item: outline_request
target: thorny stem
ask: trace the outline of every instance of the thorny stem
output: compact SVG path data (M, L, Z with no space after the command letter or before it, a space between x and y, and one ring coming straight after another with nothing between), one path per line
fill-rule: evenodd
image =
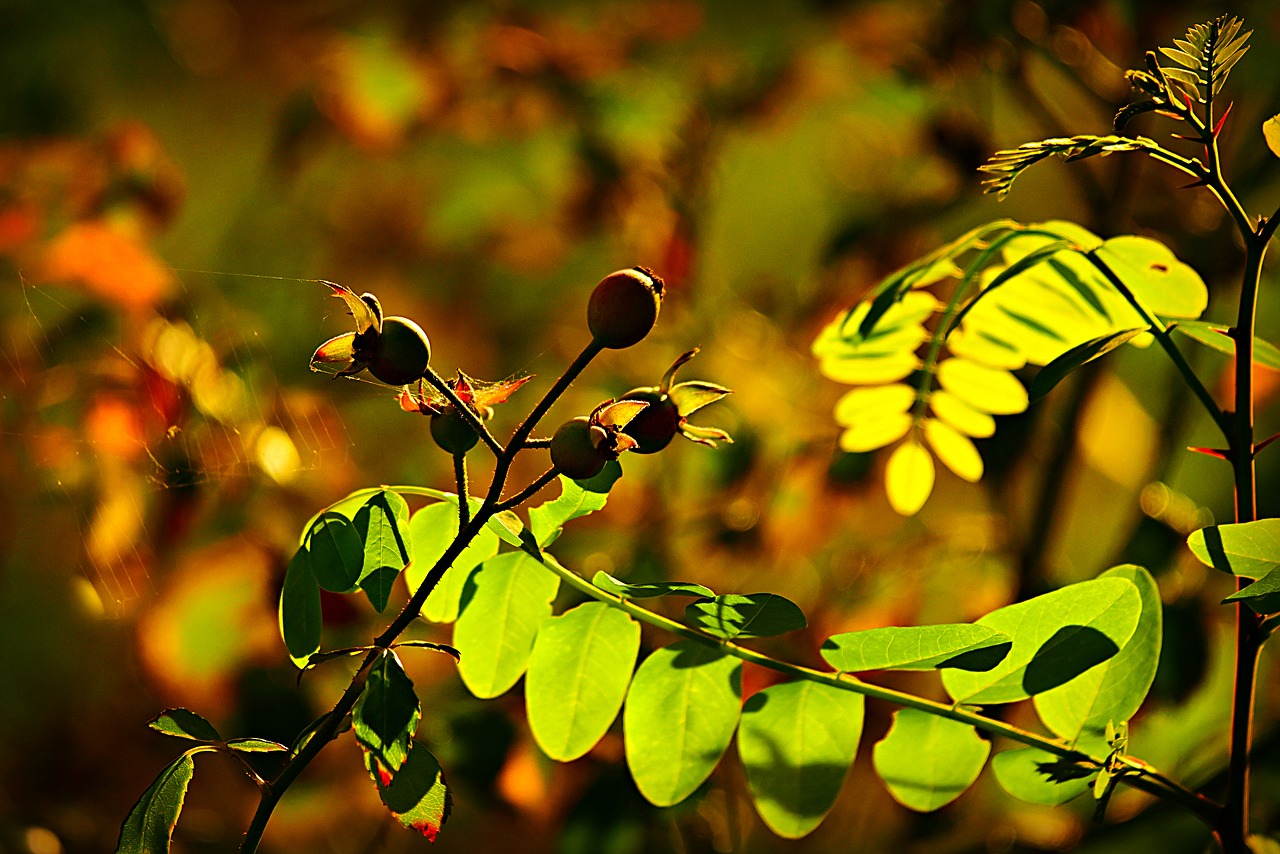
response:
M459 532L466 528L470 518L470 500L465 452L453 454L453 464L458 497L459 517Z
M343 720L352 710L362 691L370 669L380 656L418 616L427 598L448 569L490 519L503 510L513 508L537 491L527 488L506 503L500 499L512 462L541 418L590 362L603 348L593 339L557 380L517 429L507 447L502 447L467 406L463 405L435 372L428 370L427 379L467 417L475 422L471 425L495 452L497 461L490 487L482 505L470 519L464 519L470 511L465 466L462 455L454 456L459 505L460 532L436 561L409 601L383 633L379 635L339 700L299 751L287 761L275 778L261 785L259 803L240 848L241 854L256 852L263 833L280 798L306 767L335 736ZM556 475L554 467L534 482L540 488Z
M559 470L553 465L513 497L496 505L495 512L502 512L521 505L531 498L559 475Z
M797 678L819 683L960 722L1070 760L1101 767L1105 760L1085 754L1064 741L1044 737L999 720L992 719L959 705L949 705L859 680L848 674L822 672L780 660L724 640L706 635L690 627L648 610L627 599L602 590L561 565L551 555L544 555L544 565L565 583L584 594L619 609L636 618L684 638L711 646L739 659ZM1132 762L1138 773L1122 775L1121 780L1139 789L1182 805L1212 827L1216 822L1222 807L1207 798L1186 788L1143 763Z

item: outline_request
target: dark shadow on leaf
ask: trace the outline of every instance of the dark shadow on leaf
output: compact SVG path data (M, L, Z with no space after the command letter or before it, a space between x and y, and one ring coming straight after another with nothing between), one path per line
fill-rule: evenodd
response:
M1023 687L1030 696L1042 693L1065 683L1095 666L1111 658L1120 651L1115 642L1098 630L1088 626L1070 625L1058 629L1038 650L1026 667L1023 678Z
M1089 777L1097 772L1097 767L1080 763L1064 757L1058 757L1052 761L1040 762L1035 763L1037 772L1044 776L1051 782L1059 784Z
M937 664L937 668L947 668L958 669L973 672L982 672L991 670L1006 658L1012 646L1012 642L1006 642L990 646L962 652Z
M839 794L849 770L850 765L820 762L797 765L783 755L775 740L770 739L764 743L771 757L764 763L753 762L749 767L749 778L755 801L767 800L775 802L786 812L803 820L816 820L825 815L832 806ZM757 693L751 699L761 696Z
M1203 529L1205 546L1213 567L1227 574L1234 574L1227 556L1220 529L1216 526L1211 526Z

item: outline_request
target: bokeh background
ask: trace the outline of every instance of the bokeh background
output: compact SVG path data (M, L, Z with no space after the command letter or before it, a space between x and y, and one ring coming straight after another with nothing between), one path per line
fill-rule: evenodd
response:
M0 1L0 284L0 852L110 851L129 806L179 748L144 725L161 708L186 705L232 734L288 741L341 693L348 671L333 663L297 682L276 632L275 598L300 525L314 512L353 489L382 482L450 486L449 460L386 388L309 373L310 351L350 322L317 278L377 293L390 313L413 316L431 335L436 369L489 379L536 374L493 423L504 433L586 341L585 297L603 273L640 262L658 270L670 286L658 330L638 348L602 357L553 412L548 428L636 385L652 384L679 352L704 348L682 376L724 383L738 393L693 420L728 428L738 441L714 451L681 442L660 456L631 459L606 511L576 523L556 547L561 560L585 573L698 581L724 592L778 591L804 606L810 630L761 645L796 662L818 665L821 639L840 630L975 618L995 607L1131 560L1156 573L1166 608L1165 651L1151 700L1133 728L1133 752L1179 778L1213 787L1223 768L1230 665L1224 578L1211 576L1180 545L1191 529L1231 518L1228 466L1181 450L1215 438L1157 351L1115 353L982 442L989 475L975 486L943 473L931 502L912 520L891 513L880 486L882 456L839 453L831 410L843 388L821 377L807 349L821 326L886 273L972 225L997 217L1073 219L1105 235L1134 231L1166 239L1211 285L1209 318L1229 323L1241 259L1228 222L1207 194L1177 190L1178 177L1134 156L1036 167L1002 206L980 194L976 168L992 150L1043 137L1106 131L1142 52L1223 11L1218 4L1004 0L541 2ZM755 818L733 750L707 787L676 809L650 808L628 781L618 728L586 758L562 767L542 757L528 735L519 688L495 702L471 699L443 655L406 659L425 702L421 734L444 763L456 800L437 850L558 852L1203 851L1208 835L1192 818L1124 791L1097 825L1089 799L1055 810L1012 802L989 776L940 813L919 817L892 802L870 768L870 745L886 732L893 709L870 702L862 751L831 817L805 841L778 841ZM263 846L271 852L412 852L429 846L385 814L348 738L327 749L280 805ZM1270 213L1280 195L1280 168L1262 143L1260 121L1280 109L1280 9L1266 0L1239 0L1255 46L1231 76L1224 160L1249 209ZM202 755L173 847L182 852L233 851L257 800L251 783L224 757ZM1273 722L1277 691L1264 671L1258 721L1258 827L1275 827L1280 779ZM366 642L381 622L362 599L325 598L326 646ZM1262 515L1279 513L1277 453L1260 458ZM1280 340L1276 275L1266 272L1260 334ZM1225 401L1228 360L1206 350L1190 356ZM1261 436L1275 431L1276 374L1259 373ZM941 697L935 674L895 674L884 683ZM417 636L447 641L449 628L420 625ZM1032 711L1014 706L1010 719L1035 727ZM748 692L772 677L748 666ZM1164 133L1146 116L1134 129Z

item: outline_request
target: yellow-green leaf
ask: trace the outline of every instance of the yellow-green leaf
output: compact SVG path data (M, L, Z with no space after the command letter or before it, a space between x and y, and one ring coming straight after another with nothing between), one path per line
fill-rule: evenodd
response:
M934 414L942 421L961 433L972 437L983 438L992 436L995 431L995 420L988 414L977 410L945 390L937 390L931 396L929 402Z
M906 412L914 403L917 393L914 388L902 384L853 389L842 396L835 407L834 414L836 421L843 426L851 427L863 420L872 420L891 414L900 414Z
M899 446L890 457L886 469L885 484L888 500L895 511L906 516L914 515L923 505L931 493L935 477L934 463L929 451L913 439Z
M982 458L971 440L943 422L932 419L926 419L923 423L924 433L927 442L939 459L958 476L969 482L976 482L981 479L984 469Z
M1264 122L1262 129L1266 143L1271 152L1278 157L1280 157L1280 115L1276 115Z
M903 437L912 426L913 418L910 413L889 413L881 417L871 417L851 425L841 434L839 442L841 450L850 453L857 453L871 451L885 446Z
M1013 375L1006 371L987 367L966 359L952 358L941 362L937 368L937 376L942 388L979 411L995 414L1012 414L1024 411L1028 405L1027 391Z

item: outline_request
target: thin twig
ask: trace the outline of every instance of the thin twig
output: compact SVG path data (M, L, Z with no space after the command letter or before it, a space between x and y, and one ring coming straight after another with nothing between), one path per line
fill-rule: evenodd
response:
M502 512L513 509L521 505L558 476L559 471L556 467L552 466L531 483L510 499L502 502L495 506L495 512Z
M455 408L461 416L486 444L494 454L499 456L503 454L504 449L480 419L474 410L460 399L456 393L434 369L428 365L424 378L434 389L442 394Z

